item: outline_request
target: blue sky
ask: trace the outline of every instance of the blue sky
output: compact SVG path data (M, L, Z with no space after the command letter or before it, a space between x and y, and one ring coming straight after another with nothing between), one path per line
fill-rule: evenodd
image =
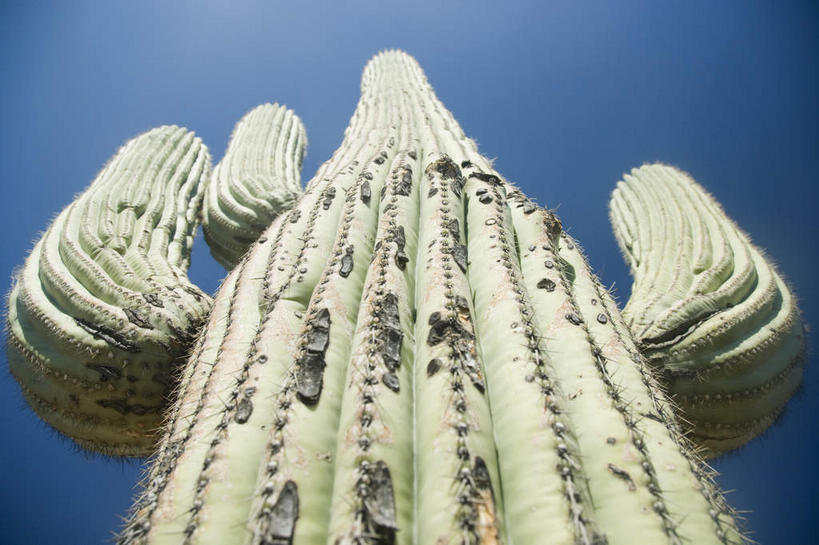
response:
M794 287L808 324L819 324L819 222L817 218L819 151L819 6L812 2L583 2L459 2L205 2L8 2L0 4L0 228L5 234L0 253L0 270L8 280L48 221L85 187L123 141L156 125L175 123L197 131L218 161L235 122L250 108L265 101L285 103L303 119L310 143L302 177L307 180L338 145L358 97L359 79L365 62L380 49L401 48L417 58L439 96L498 169L540 203L557 208L565 227L582 242L595 269L625 302L631 282L607 221L607 197L622 173L645 162L660 160L688 170L775 261ZM0 374L0 473L0 543L106 543L128 507L141 465L86 455L59 438L28 411L3 362ZM815 537L816 492L819 482L814 416L819 410L815 357L809 357L804 390L774 429L748 447L715 463L733 506L746 512L753 537L762 544L809 542ZM191 277L211 292L225 273L211 258L201 237L194 250Z

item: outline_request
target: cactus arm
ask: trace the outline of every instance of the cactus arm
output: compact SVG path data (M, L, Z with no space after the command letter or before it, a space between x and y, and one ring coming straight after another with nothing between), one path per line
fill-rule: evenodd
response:
M623 313L642 351L652 365L662 370L665 382L693 433L690 437L712 456L742 445L766 429L774 421L801 382L805 332L791 292L773 266L725 214L713 198L684 173L664 165L648 165L634 170L620 182L612 197L611 216L616 235L631 267L635 281L633 294ZM654 233L662 233L668 244L658 248L650 248Z
M43 419L82 446L108 454L137 455L151 451L173 375L191 343L192 336L210 308L210 299L187 280L185 271L210 163L206 148L192 133L177 127L163 127L148 132L126 143L87 189L58 216L32 251L16 278L9 299L7 322L9 367L22 386L24 396Z
M248 248L277 216L291 207L301 194L300 175L302 161L307 142L304 128L298 117L290 110L276 104L265 104L252 109L237 123L224 157L214 169L212 180L208 188L203 209L203 230L214 258L228 269L233 268Z

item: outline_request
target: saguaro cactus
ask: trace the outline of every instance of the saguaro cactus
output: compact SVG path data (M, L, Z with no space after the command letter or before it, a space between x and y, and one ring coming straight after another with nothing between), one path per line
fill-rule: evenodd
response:
M203 207L203 226L204 234L214 258L228 269L232 269L251 245L280 213L290 208L300 195L300 171L306 145L306 135L302 123L292 111L276 104L264 104L253 109L237 123L224 157L214 170Z
M154 129L126 143L86 190L53 221L18 273L8 301L8 357L10 369L19 382L26 400L44 420L85 448L109 454L147 455L154 446L173 377L209 310L212 299L187 280L186 271L204 189L210 170L210 157L201 141L185 129L170 126Z
M804 329L793 297L780 275L707 193L687 175L669 166L648 164L623 177L611 199L611 220L618 240L635 277L632 295L623 313L643 355L659 371L691 431L691 437L712 456L744 444L770 426L801 382L804 345Z
M364 70L361 99L339 150L320 169L295 207L275 220L226 279L215 300L212 313L183 374L163 439L119 543L385 544L389 543L724 544L742 542L729 508L678 431L667 402L641 358L612 299L590 272L581 252L551 213L535 205L494 171L435 96L416 62L400 52L379 54Z

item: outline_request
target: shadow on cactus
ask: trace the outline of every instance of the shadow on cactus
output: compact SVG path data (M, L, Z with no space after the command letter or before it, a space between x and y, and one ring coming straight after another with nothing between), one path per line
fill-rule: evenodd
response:
M667 167L643 167L618 189L611 204L615 230L635 273L635 291L623 317L556 216L529 200L490 166L436 97L416 61L395 50L377 55L364 69L361 98L341 146L297 197L304 132L293 113L258 110L240 122L225 158L211 178L203 166L199 189L187 202L197 208L205 191L212 216L213 255L231 267L251 238L255 240L224 281L178 381L143 488L118 539L120 544L189 543L313 544L526 543L602 544L663 543L732 544L746 541L697 449L712 454L737 445L764 429L801 380L802 327L786 286L712 201L691 182ZM140 322L159 328L160 320L127 302L89 319L61 293L89 276L72 269L67 281L45 268L29 270L30 258L12 295L9 322L13 367L35 409L65 434L75 430L49 414L70 414L69 421L112 421L105 438L112 444L133 425L113 418L94 392L122 395L134 359L114 358L81 388L55 376L65 368L77 373L88 360L69 335L47 334L53 324L69 323L99 359L142 341ZM77 246L78 261L91 263L110 254L128 257L129 241L145 231L135 211L134 221L116 215L161 197L136 183L108 192L85 221L70 225L83 236L108 229L115 233L95 247ZM43 298L62 314L28 312L20 287L56 292ZM123 279L103 262L104 279L119 290ZM668 386L688 423L680 425L664 388ZM256 175L280 168L275 183L260 182ZM68 233L57 219L44 240ZM71 410L74 396L94 413ZM27 393L39 382L49 385L34 397ZM93 448L104 441L75 438ZM134 286L135 298L154 293ZM143 157L137 166L162 161ZM153 277L137 267L139 279Z

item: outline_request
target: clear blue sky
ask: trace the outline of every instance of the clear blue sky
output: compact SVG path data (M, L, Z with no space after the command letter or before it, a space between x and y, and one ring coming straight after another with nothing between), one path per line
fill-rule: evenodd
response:
M791 281L809 324L819 324L819 213L819 5L814 2L637 2L541 2L329 2L321 6L306 2L115 1L97 2L3 2L0 8L0 229L5 235L0 252L0 270L7 280L47 222L87 185L121 142L156 125L174 123L196 130L219 160L235 121L251 107L266 101L286 103L302 117L311 141L303 175L307 180L338 144L357 100L361 70L368 59L382 48L401 48L416 56L444 103L501 171L540 203L557 208L565 226L583 243L597 272L626 301L631 283L607 222L607 197L622 173L647 161L661 160L689 171L721 201L729 214L763 247ZM55 436L28 411L4 363L0 379L0 543L106 544L127 509L142 466L86 456ZM819 464L815 416L819 411L816 361L809 361L804 391L773 430L747 448L716 463L732 504L748 512L747 528L764 545L815 542ZM192 278L213 292L224 272L212 261L200 237L193 256Z

